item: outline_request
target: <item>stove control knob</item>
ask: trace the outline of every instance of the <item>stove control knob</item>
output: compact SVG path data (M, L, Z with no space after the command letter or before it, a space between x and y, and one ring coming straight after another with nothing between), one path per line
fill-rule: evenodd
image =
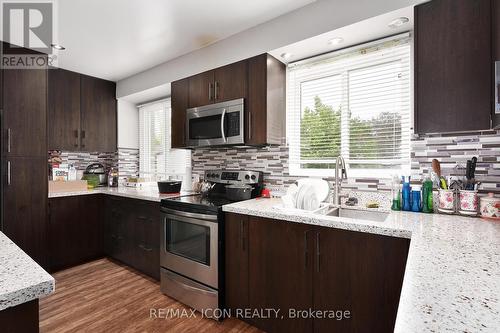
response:
M215 178L219 178L219 174L215 174L215 176L214 174Z
M256 178L255 174L254 176L253 174L251 177L252 180L255 180Z
M245 179L248 180L250 179L250 176L249 175L245 175Z

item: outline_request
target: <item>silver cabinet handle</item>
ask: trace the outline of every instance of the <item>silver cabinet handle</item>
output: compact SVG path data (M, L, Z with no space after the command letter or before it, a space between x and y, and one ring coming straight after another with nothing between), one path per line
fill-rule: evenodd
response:
M224 123L225 119L226 109L224 108L222 112L221 121L221 131L222 137L224 142L227 142L227 139L225 135Z
M251 112L248 112L248 138L251 139L252 139L252 121Z
M9 187L11 184L11 163L9 160L7 163L7 183Z
M218 98L219 86L219 82L217 81L215 81L214 92L214 98L216 101L219 97Z
M317 267L317 271L319 274L320 270L320 262L321 258L320 247L320 232L316 233L316 243Z
M8 128L7 131L7 137L8 135L7 142L7 150L9 154L11 151L11 128Z

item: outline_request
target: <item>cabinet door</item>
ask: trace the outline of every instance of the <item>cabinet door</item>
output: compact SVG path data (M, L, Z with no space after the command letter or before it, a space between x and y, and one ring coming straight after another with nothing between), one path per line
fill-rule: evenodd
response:
M4 152L9 156L34 156L38 157L47 156L46 114L47 110L46 99L47 101L47 71L39 69L3 69L3 99L4 107L3 126Z
M492 28L493 36L493 62L500 62L500 8L500 1L496 0L492 0L493 30ZM494 87L493 96L496 100L494 104L493 115L493 128L500 128L500 113L496 113L496 103L500 103L500 84L496 83L496 76L500 74L493 73L493 79L495 83L493 86ZM496 71L500 71L500 63L498 64Z
M185 147L185 139L186 134L185 130L186 122L186 111L188 107L188 99L189 79L184 79L182 80L172 82L171 87L171 144L172 148L181 148Z
M248 216L228 213L225 217L225 265L226 263L225 276L226 306L234 311L236 309L249 308L248 262L249 258L248 245Z
M82 151L101 152L114 152L117 148L117 126L116 93L116 83L84 75L81 75L81 125L80 146Z
M247 60L238 62L215 69L214 94L215 102L220 102L242 98L247 98Z
M159 247L160 243L160 206L152 203L136 201L130 204L133 208L134 220L134 234L135 238L134 242L136 254L136 269L157 280L160 280L160 251Z
M409 240L399 238L328 228L318 227L314 234L315 249L313 293L315 310L329 311L336 310L349 311L350 319L337 320L333 319L314 319L314 332L392 332L394 327L409 245Z
M78 208L79 216L78 220L80 225L80 236L78 241L81 246L78 255L82 263L83 262L103 256L104 252L103 236L104 228L103 214L104 210L103 199L100 195L79 196L79 204Z
M47 216L47 195L48 191L47 186L47 157L38 158L10 157L3 161L2 169L5 181L3 183L3 205L2 209L3 219L2 229L5 234L39 264L44 268L47 264L46 231L47 224L46 220Z
M207 71L188 78L189 91L188 106L189 108L207 105L214 102L214 71Z
M491 46L491 13L490 0L442 0L432 1L415 7L415 129L417 133L448 132L453 131L482 130L490 128L492 75Z
M127 215L126 206L123 199L111 197L107 199L106 225L105 238L106 236L105 244L106 254L110 257L132 266L135 264L133 237L133 220Z
M288 317L290 309L296 309L307 310L312 308L312 273L310 257L311 249L311 244L309 240L308 225L271 220L263 218L249 217L249 247L251 251L249 257L249 289L250 307L256 309L280 309L279 318L257 319L253 322L256 326L268 332L312 332L312 319L292 319Z
M80 121L80 74L62 69L50 69L48 73L48 148L56 150L65 150L74 151L79 149Z

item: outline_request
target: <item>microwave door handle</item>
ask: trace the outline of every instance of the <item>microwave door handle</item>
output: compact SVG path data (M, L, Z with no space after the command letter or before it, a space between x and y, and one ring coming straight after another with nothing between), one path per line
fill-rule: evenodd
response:
M224 142L228 142L227 141L225 134L224 124L225 120L226 109L224 108L222 112L221 121L221 131L222 137Z

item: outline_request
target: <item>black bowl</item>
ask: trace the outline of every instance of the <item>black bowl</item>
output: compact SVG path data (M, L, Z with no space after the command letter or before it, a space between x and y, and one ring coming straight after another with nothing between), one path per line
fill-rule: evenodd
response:
M159 181L157 182L159 191L161 193L179 193L181 190L182 181L176 181L178 180L174 181Z

